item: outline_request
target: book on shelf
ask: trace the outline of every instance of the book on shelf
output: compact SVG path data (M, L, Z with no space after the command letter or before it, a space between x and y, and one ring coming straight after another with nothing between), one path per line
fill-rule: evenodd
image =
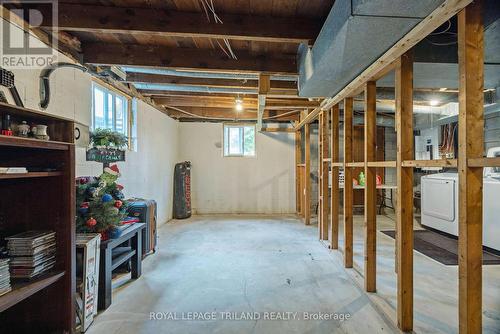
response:
M10 259L10 274L12 278L21 278L30 279L49 270L55 266L56 260L56 234L52 231L28 231L5 238L7 241L7 248Z
M5 294L11 291L10 277L9 264L9 259L7 258L0 258L0 296Z
M28 171L26 167L0 167L0 174L21 174L28 173Z

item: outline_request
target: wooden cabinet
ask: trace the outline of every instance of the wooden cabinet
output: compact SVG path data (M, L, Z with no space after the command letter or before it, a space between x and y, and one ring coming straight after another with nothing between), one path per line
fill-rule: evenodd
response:
M56 264L52 270L31 281L18 281L11 279L12 291L0 297L0 321L2 333L42 332L59 333L74 331L75 319L74 298L75 282L75 154L73 140L73 121L36 111L0 103L0 119L8 113L14 122L26 121L30 123L47 125L50 142L29 138L0 136L0 167L27 167L30 172L25 174L0 174L0 237L4 237L28 230L51 230L56 232L57 243Z

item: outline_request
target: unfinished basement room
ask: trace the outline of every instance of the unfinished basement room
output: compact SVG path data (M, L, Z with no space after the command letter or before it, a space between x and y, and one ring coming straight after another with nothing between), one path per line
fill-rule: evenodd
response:
M500 0L0 0L0 334L152 334L240 334L419 333L500 334Z

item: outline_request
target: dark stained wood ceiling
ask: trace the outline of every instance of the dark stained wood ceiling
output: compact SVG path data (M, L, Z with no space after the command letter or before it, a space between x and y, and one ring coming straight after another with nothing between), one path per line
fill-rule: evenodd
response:
M159 68L174 70L202 71L226 73L250 73L255 76L261 73L292 76L297 74L296 54L300 43L313 44L335 0L99 0L62 0L58 2L59 8L59 39L65 49L70 51L84 63L94 66L127 66ZM171 77L131 75L130 84L138 81L144 83L163 83L171 85L218 87L251 87L258 91L258 80L215 79L191 78L180 80ZM287 112L301 104L297 103L296 82L271 81L271 89L279 89L273 98L284 98L282 111ZM199 100L213 98L190 93L181 91L154 91L158 101L168 101L170 107L176 107L175 96L189 97L193 99L193 108L204 103ZM216 23L213 14L205 9L211 2L222 23ZM209 104L219 110L226 108L231 112L227 102L220 106ZM48 23L41 28L49 35L53 31ZM292 117L288 114L283 120L298 118L298 113ZM237 59L230 56L226 41ZM183 98L181 107L191 107ZM315 104L302 100L304 106ZM236 94L223 94L227 96L239 96ZM286 110L287 100L291 108ZM274 117L277 111L270 110ZM149 94L145 88L142 93Z

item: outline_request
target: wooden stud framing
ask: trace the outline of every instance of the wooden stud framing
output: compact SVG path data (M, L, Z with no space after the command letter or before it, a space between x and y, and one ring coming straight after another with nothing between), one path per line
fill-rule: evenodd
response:
M484 97L483 93L484 71L483 59L484 53L484 29L482 20L481 1L475 1L458 14L459 91L459 149L458 160L459 182L459 333L481 333L482 329L482 198L483 175L482 167L473 167L468 164L468 158L482 158L484 150Z
M297 214L300 214L301 210L301 184L300 180L301 168L298 166L302 163L301 150L301 131L299 130L300 131L295 131L295 150L296 172L296 210Z
M338 249L339 214L340 197L339 190L339 185L338 181L339 177L339 167L333 164L339 162L339 106L337 104L332 107L330 116L331 122L330 153L331 159L331 198L330 237L330 249Z
M365 102L364 125L364 150L365 172L364 209L365 211L365 255L364 259L365 277L365 290L368 292L376 292L376 225L377 203L376 174L376 169L368 166L367 162L376 160L376 141L377 137L376 114L376 83L370 80L365 86Z
M409 51L401 56L396 68L396 121L397 143L397 183L398 187L396 213L397 218L396 227L396 256L397 278L397 315L398 327L403 331L411 331L413 327L413 167L403 167L402 162L413 158L413 53Z
M320 151L319 168L319 184L320 202L319 219L318 221L320 240L328 240L328 227L329 205L330 207L328 181L329 171L329 162L324 160L328 155L328 113L323 111L320 115L319 132L319 144L318 146Z
M303 208L304 216L304 221L305 225L310 225L311 211L311 207L310 203L311 197L311 180L310 176L311 166L310 143L310 124L306 124L308 125L304 127L305 147L305 153L304 155L305 159L304 164L305 162L304 183L305 187L304 192L305 192Z
M352 169L346 166L344 170L345 181L344 184L344 229L344 264L346 268L352 268L353 264L353 192L352 173ZM349 97L344 100L344 163L352 162L353 157L352 152L353 119L353 97Z
M261 132L262 126L263 116L266 105L266 97L270 89L270 75L260 73L258 79L258 87L257 116L257 130Z

